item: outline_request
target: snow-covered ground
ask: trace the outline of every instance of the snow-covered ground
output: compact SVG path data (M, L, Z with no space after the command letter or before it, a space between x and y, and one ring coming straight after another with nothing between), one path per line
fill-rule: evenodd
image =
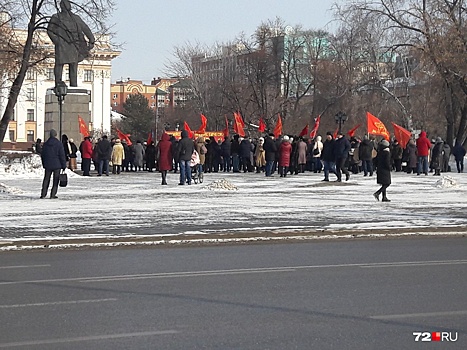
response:
M47 238L131 237L148 236L157 238L179 235L182 240L186 235L203 237L207 234L224 234L226 238L233 233L254 234L268 233L273 235L288 232L297 235L315 231L326 236L344 232L356 234L367 233L460 233L467 227L467 174L447 173L439 177L392 172L393 183L387 190L391 203L376 202L372 195L379 187L376 183L376 177L365 177L361 174L352 175L350 181L339 183L330 182L322 183L323 174L306 173L294 176L265 178L264 174L248 173L217 173L205 174L204 183L188 186L177 186L179 174L168 174L168 186L161 186L160 174L143 172L97 177L83 177L68 171L69 181L67 188L59 188L58 199L39 199L43 173L38 155L12 161L0 156L0 241L16 241ZM233 186L229 189L222 189L222 179Z

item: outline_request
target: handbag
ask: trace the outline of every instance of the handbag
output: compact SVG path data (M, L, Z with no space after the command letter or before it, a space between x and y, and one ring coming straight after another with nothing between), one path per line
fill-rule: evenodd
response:
M68 178L66 173L63 171L64 172L60 173L59 178L59 186L62 187L66 187L68 182Z

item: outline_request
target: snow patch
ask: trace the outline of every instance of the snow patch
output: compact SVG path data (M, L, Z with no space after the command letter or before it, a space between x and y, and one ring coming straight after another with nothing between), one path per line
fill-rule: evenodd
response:
M237 191L238 189L239 188L224 178L212 182L212 183L206 186L207 189L212 191L219 190Z
M444 176L436 182L435 185L438 188L447 188L458 187L459 185L457 181L453 178L449 176Z
M3 152L0 158L0 174L17 175L28 175L39 176L43 174L41 158L38 154L32 154L27 152L15 153L12 152L8 153Z
M0 183L0 193L16 194L20 194L24 193L22 190L14 187L10 187L10 186L3 184L5 183Z

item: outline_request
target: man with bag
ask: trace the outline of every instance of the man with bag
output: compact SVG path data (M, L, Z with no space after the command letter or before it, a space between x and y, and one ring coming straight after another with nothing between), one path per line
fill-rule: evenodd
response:
M45 173L42 185L41 199L45 198L47 194L51 176L53 174L52 190L49 198L54 199L58 198L56 195L58 190L60 171L61 170L65 171L66 167L66 159L64 149L62 143L57 138L57 132L53 128L50 132L50 138L44 143L41 155L42 163L45 170Z

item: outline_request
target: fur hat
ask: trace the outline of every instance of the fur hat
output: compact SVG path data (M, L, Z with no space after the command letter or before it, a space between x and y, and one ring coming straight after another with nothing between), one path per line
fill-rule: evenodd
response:
M389 147L390 145L388 141L386 140L382 140L381 143L382 146L385 147Z
M284 135L283 138L284 141L289 141L289 137L286 135Z

